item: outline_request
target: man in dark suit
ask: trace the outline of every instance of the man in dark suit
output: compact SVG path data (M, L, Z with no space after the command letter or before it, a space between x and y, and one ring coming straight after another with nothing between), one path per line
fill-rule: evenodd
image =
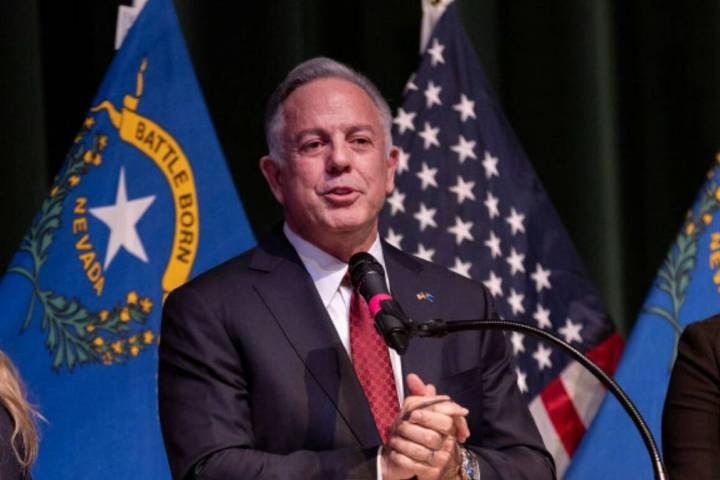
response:
M277 200L283 205L286 223L258 247L214 269L170 294L165 305L160 348L159 393L161 423L173 476L179 479L311 478L432 479L554 478L554 467L516 385L508 345L502 333L463 333L440 340L416 338L402 358L381 343L366 307L346 283L347 260L355 253L369 250L385 267L393 296L414 320L495 317L491 299L484 287L437 266L405 254L378 239L378 214L393 186L399 151L391 146L389 108L374 86L364 77L333 60L319 58L300 64L278 87L269 101L265 127L270 154L261 159L261 168Z

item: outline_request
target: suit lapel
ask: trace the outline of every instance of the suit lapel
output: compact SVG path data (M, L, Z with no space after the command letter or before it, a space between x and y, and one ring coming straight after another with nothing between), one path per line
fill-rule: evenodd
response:
M433 319L437 314L431 301L418 299L418 294L428 287L424 284L423 263L385 243L383 243L383 252L393 297L397 300L409 318L417 323ZM411 339L408 350L401 358L405 396L409 395L405 379L408 373L416 373L425 381L436 382L439 377L442 366L437 360L440 356L438 350L442 343L435 339L422 339L417 337Z
M342 344L313 283L293 248L282 234L276 233L257 250L250 267L267 274L259 276L254 286L308 371L333 403L359 443L364 447L379 444L379 439L370 409L346 351Z

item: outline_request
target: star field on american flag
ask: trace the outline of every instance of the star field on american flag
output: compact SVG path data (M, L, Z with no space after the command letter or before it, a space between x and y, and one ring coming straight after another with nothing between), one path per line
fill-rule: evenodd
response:
M444 265L456 273L483 283L492 295L498 312L502 318L522 321L554 333L582 351L588 352L610 338L612 345L592 358L609 370L614 368L620 348L595 288L590 284L581 262L489 86L451 4L437 25L419 69L406 86L404 100L393 121L393 141L401 150L401 165L396 176L396 188L388 200L381 219L381 234L390 243L423 259ZM533 402L574 363L554 346L517 333L507 334L515 357L518 388ZM572 435L558 440L567 457L559 460L560 471L564 470L603 393L599 386L590 406L577 406L578 425L572 425ZM553 426L559 421L546 411ZM539 426L538 413L531 408Z

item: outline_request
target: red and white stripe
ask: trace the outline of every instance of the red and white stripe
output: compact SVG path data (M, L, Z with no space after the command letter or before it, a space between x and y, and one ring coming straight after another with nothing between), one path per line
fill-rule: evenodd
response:
M578 363L573 361L530 403L529 407L548 450L554 457L559 479L563 476L578 445L596 413L605 394L605 388L594 376ZM623 343L619 336L615 333L586 354L588 357L610 375L614 373L622 351Z

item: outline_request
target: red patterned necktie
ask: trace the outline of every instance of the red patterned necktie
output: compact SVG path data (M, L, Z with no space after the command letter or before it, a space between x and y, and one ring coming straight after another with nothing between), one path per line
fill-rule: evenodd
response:
M388 349L383 339L374 328L374 322L366 302L357 292L353 290L349 317L351 354L354 367L369 403L376 426L384 444L387 439L388 430L399 413L399 404L393 372L391 367Z

